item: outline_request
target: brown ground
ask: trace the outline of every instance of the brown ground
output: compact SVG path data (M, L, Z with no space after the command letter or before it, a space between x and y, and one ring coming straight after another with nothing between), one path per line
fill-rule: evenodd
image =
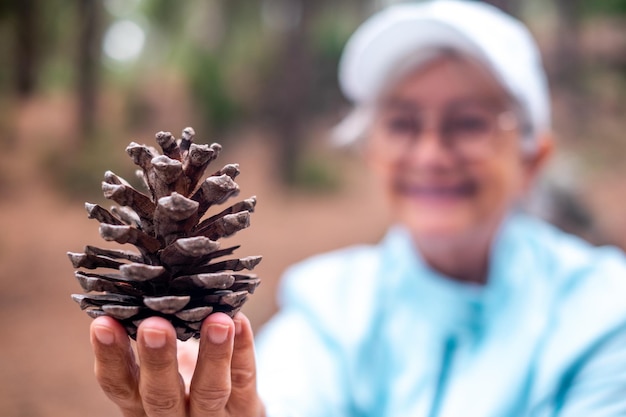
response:
M69 149L63 138L74 137L71 102L59 97L47 97L26 103L4 116L14 122L9 133L5 130L0 142L9 148L0 158L0 330L4 336L0 340L0 416L31 417L116 416L118 412L98 389L92 371L92 355L88 340L89 319L70 299L71 292L80 292L65 252L81 250L84 245L101 243L96 222L87 219L81 201L67 201L53 188L41 161L40 149L56 146ZM238 180L244 196L257 194L259 201L252 228L240 233L235 239L242 244L240 255L263 254L264 260L256 270L263 279L262 285L244 309L257 329L275 311L274 296L278 278L286 266L311 254L357 242L374 242L383 233L386 221L384 211L357 159L349 155L326 154L332 164L345 164L342 171L343 187L340 193L311 194L287 192L271 180L273 161L270 149L258 134L244 133L241 141L226 151L219 161L240 163L243 172ZM591 204L603 227L611 232L611 239L625 245L626 218L621 208L626 196L626 186L617 168L608 171L585 184ZM164 109L161 113L165 115L154 130L167 129L178 132L187 123ZM129 138L109 151L121 153ZM151 131L140 137L146 142L151 141Z

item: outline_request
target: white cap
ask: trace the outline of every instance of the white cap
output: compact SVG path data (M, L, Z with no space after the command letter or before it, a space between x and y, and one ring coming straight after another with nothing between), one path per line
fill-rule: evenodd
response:
M537 46L527 28L519 21L490 5L476 1L448 0L438 0L419 3L402 4L389 7L374 15L358 28L346 45L339 65L339 82L344 95L357 105L366 104L374 100L398 66L407 60L418 63L426 53L431 53L434 48L445 48L460 51L481 61L520 106L534 135L550 130L550 101L546 77ZM357 119L364 119L362 111L357 111L338 127L336 135L343 136L357 124ZM346 138L339 137L340 142L347 142Z

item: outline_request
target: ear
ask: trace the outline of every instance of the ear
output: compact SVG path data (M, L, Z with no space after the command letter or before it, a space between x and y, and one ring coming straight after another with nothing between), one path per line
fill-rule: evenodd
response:
M552 133L547 132L537 137L536 148L530 153L524 156L524 163L526 172L527 186L532 184L553 154L555 143Z

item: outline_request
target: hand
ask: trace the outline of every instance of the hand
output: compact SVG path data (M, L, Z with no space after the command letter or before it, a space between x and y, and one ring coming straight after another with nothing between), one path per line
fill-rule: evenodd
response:
M91 339L95 355L95 371L96 377L104 392L121 410L124 417L263 417L265 412L256 390L256 370L254 360L253 335L249 321L242 313L238 313L233 320L223 313L209 315L202 325L199 351L194 369L193 345L181 344L185 349L178 349L174 328L164 319L156 317L145 319L139 327L137 338L137 354L140 366L136 361L125 329L115 320L109 317L100 317L94 320L91 326Z

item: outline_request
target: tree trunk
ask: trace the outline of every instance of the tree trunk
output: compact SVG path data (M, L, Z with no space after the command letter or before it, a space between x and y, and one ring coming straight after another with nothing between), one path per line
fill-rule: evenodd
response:
M97 110L98 74L100 56L101 26L101 17L100 2L92 0L78 0L79 4L78 11L79 42L78 47L78 61L77 66L78 74L77 78L78 82L79 107L78 112L80 128L83 136L87 138L93 134L95 129L95 122Z
M287 184L293 184L296 178L305 132L303 124L307 107L311 100L312 69L312 56L308 31L310 21L319 5L313 0L291 0L301 2L301 18L299 24L291 28L282 35L283 47L275 71L275 77L270 84L269 100L268 107L273 128L277 135L279 147L279 157L278 166L281 179Z
M577 88L577 81L582 59L579 49L578 41L580 29L581 13L580 0L555 0L559 18L558 35L558 41L555 60L556 67L555 70L557 81L571 88Z
M36 67L38 62L37 51L38 24L37 13L38 7L37 0L18 0L14 2L16 15L15 60L15 83L18 95L21 97L27 97L31 95L35 89L36 85Z
M580 27L582 16L580 0L555 0L559 18L557 44L552 57L551 74L551 83L555 90L560 90L560 94L566 98L566 109L570 123L569 129L576 132L587 125L588 113L586 109L589 104L588 98L581 80L584 60L579 47Z

